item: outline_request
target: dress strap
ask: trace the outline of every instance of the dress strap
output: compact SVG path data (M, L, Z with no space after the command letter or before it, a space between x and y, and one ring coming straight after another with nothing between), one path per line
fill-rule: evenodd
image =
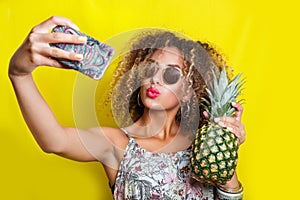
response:
M129 133L125 128L120 128L125 134L130 140L132 138Z

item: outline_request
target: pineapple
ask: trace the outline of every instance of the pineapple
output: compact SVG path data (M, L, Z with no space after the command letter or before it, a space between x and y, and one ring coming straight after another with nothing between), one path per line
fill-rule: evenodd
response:
M205 106L205 110L209 113L210 118L207 125L205 125L199 129L194 140L190 154L191 168L191 176L195 179L201 182L211 184L225 184L233 175L237 164L238 156L238 142L236 136L224 128L215 123L215 118L226 116L233 116L236 110L231 106L231 102L235 102L237 97L240 95L243 82L238 82L241 74L237 75L233 80L229 82L226 74L226 70L224 67L220 75L219 80L213 72L213 81L209 90L206 88L210 102L205 99L202 99Z

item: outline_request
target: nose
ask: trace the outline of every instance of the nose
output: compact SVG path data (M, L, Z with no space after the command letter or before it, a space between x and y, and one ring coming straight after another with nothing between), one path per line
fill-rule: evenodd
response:
M161 72L160 68L157 72L157 73L154 74L150 79L151 84L161 84L162 82L161 77L162 75Z

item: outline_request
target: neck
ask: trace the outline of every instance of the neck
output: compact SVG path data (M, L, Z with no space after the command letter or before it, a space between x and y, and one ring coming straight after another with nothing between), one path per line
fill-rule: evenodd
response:
M141 118L137 121L136 125L141 127L144 131L144 136L147 137L157 137L163 139L167 139L171 137L173 137L177 134L179 127L179 126L175 119L176 114L178 109L173 109L169 111L163 110L150 110L146 108L144 111L144 113Z

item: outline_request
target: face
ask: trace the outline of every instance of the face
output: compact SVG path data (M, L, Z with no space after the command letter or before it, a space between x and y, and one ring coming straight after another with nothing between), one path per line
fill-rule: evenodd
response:
M181 52L177 48L173 47L166 47L166 48L158 50L152 55L150 59L146 61L145 68L144 77L141 89L141 96L143 103L147 108L156 109L162 109L166 110L170 109L174 109L178 110L180 100L184 97L182 67L183 69L183 58Z

